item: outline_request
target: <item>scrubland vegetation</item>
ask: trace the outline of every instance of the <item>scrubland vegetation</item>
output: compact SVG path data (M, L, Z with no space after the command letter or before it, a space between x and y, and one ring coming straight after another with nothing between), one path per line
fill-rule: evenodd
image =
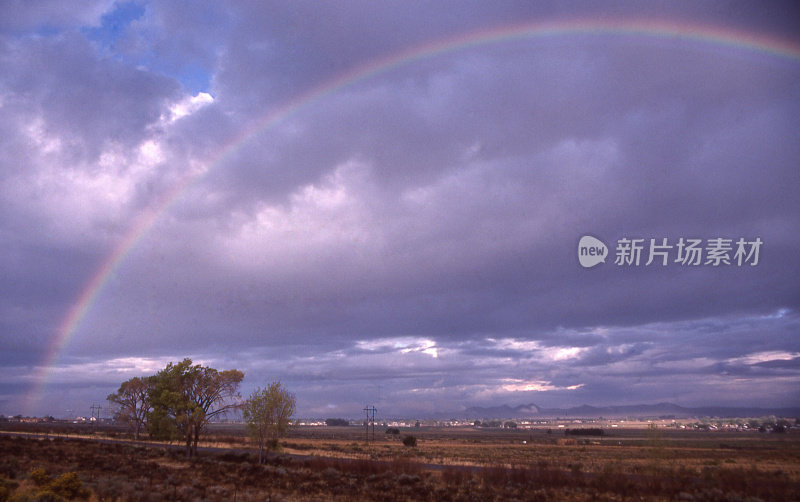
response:
M30 425L29 431L49 434L18 437L0 433L0 500L181 501L329 500L460 501L479 500L588 501L592 500L699 501L800 501L800 435L793 432L781 434L639 429L617 429L598 437L568 435L544 430L490 430L473 428L427 428L403 430L400 435L382 434L377 441L365 443L363 429L352 427L295 427L279 444L281 452L269 454L259 465L257 444L249 439L243 425L212 426L196 457L188 460L179 444L122 441L122 430L97 430L89 437L62 436L54 425ZM413 435L417 446L405 446L403 439Z

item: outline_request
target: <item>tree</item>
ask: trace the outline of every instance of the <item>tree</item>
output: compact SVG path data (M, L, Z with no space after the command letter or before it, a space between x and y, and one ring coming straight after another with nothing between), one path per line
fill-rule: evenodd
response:
M345 419L339 418L327 418L325 421L326 426L349 426L349 421Z
M195 456L200 436L208 422L213 418L226 413L241 406L238 400L242 397L237 390L245 375L239 370L219 371L213 368L195 365L188 358L177 364L169 363L166 368L151 378L149 397L152 410L148 416L148 429L152 436L161 439L183 439L186 445L187 457Z
M148 431L153 438L164 440L185 439L187 448L187 456L192 456L191 445L193 434L193 424L199 419L196 415L199 410L191 403L190 390L193 370L191 360L186 359L178 364L169 363L166 368L152 377L150 393L151 405L152 410L148 417Z
M265 443L270 440L277 446L277 439L285 433L292 415L294 414L296 402L295 395L282 387L280 381L275 381L265 388L257 388L243 405L243 415L251 435L259 444L259 463L263 462L263 452Z
M119 408L115 414L115 418L119 421L128 425L129 429L133 432L135 440L138 440L140 432L144 427L150 410L149 389L149 378L134 377L122 383L116 393L107 396L108 401L119 406Z

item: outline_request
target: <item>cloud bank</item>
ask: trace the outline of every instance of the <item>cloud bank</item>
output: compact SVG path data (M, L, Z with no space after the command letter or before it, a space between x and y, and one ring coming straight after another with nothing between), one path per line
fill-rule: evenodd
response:
M0 15L0 275L0 414L82 414L128 378L149 373L183 358L245 372L244 392L278 378L296 393L302 416L357 416L366 403L393 416L488 405L534 403L549 407L670 401L683 405L790 406L800 399L799 277L800 41L796 22L786 6L738 2L657 10L639 5L443 3L425 7L396 3L245 2L189 8L179 2L94 2L65 13L58 2L7 4ZM613 258L589 270L579 266L576 247L582 235L598 236L613 254L619 238L763 240L757 266L615 265ZM727 42L644 31L569 29L590 18L602 26L690 25L731 35ZM121 255L73 327L64 330L65 321L109 256ZM560 22L555 33L529 31L445 46L480 32Z

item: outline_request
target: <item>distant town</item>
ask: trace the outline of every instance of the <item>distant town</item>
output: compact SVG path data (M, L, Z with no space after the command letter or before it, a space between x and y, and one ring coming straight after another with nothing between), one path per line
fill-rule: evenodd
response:
M765 433L787 433L800 431L800 418L791 418L771 416L731 418L707 417L678 418L673 416L647 417L638 417L633 416L625 418L585 418L559 417L543 419L491 419L487 420L459 419L438 420L396 419L377 420L373 422L363 419L323 418L302 418L293 420L292 425L302 427L363 427L368 426L385 429L444 428L463 428L529 430L553 429L557 431L564 429L589 427L603 429L660 427L667 428L712 431L753 431ZM108 416L77 416L66 418L56 418L52 416L36 417L18 415L7 417L0 414L0 423L50 424L119 425L118 420ZM240 417L215 420L213 424L243 425L244 421Z

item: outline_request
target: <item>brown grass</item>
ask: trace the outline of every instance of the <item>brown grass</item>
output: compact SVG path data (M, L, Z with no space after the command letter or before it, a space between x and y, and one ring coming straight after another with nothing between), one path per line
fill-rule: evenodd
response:
M395 438L383 438L367 445L357 428L296 429L282 442L283 454L270 455L266 465L257 465L254 451L243 435L232 434L230 426L222 433L212 432L204 446L215 444L226 449L202 452L196 460L186 461L183 450L159 444L98 443L99 432L85 437L15 438L0 433L0 483L9 488L11 497L33 490L29 472L42 467L52 479L67 472L77 472L92 500L326 500L650 500L746 500L781 501L800 500L800 434L665 433L655 442L642 431L620 431L600 439L568 439L540 431L509 432L448 429L424 429L408 431L420 440L416 448L405 447Z

